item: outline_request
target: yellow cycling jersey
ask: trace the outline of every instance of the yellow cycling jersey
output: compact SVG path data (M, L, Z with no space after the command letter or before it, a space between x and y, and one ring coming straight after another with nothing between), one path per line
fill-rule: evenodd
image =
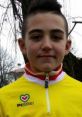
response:
M14 82L0 89L0 117L82 117L82 83L72 78L66 74L67 73L62 72L55 81L50 81L49 83L49 87L47 88L44 87L44 81L30 75L25 74L20 78Z

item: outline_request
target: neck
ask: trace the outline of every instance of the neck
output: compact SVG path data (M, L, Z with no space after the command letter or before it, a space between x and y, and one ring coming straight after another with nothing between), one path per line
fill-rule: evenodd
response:
M57 78L56 77L62 72L62 65L61 63L58 67L51 71L47 73L43 72L37 73L32 72L32 71L29 64L26 64L25 66L25 70L26 74L28 74L36 77L42 80L45 80L46 74L49 76L49 80L53 80Z

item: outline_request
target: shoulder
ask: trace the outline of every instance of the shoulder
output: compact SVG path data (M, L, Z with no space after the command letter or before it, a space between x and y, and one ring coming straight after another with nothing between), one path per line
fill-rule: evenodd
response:
M23 84L24 80L24 77L23 76L19 78L15 81L7 85L2 87L1 89L0 87L0 94L4 94L10 92L14 91L12 90L16 90Z
M70 86L82 87L82 82L78 80L76 80L76 79L72 77L67 74L65 74L65 81L66 83L72 85Z

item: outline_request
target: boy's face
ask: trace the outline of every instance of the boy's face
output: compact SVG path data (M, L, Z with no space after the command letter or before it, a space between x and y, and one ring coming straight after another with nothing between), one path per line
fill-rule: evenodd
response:
M27 29L25 37L25 39L20 40L19 43L21 49L24 54L26 53L28 59L32 70L34 72L47 72L51 71L61 64L65 55L66 54L68 53L70 46L71 45L69 40L65 39L68 37L66 37L65 26L64 21L62 17L58 15L50 13L37 13L37 14L30 16L27 20ZM22 45L24 46L21 46Z

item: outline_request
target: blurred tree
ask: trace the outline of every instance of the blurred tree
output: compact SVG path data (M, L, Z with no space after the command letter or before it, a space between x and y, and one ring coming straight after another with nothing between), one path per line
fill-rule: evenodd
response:
M63 68L65 72L66 70L66 73L78 80L81 81L82 81L82 58L80 59L75 56L70 52L69 54L65 56L63 63Z
M13 59L11 58L7 52L7 51L2 48L0 48L0 87L2 87L2 86L7 84L8 83L10 79L9 80L8 74L14 67L14 63L15 63Z

